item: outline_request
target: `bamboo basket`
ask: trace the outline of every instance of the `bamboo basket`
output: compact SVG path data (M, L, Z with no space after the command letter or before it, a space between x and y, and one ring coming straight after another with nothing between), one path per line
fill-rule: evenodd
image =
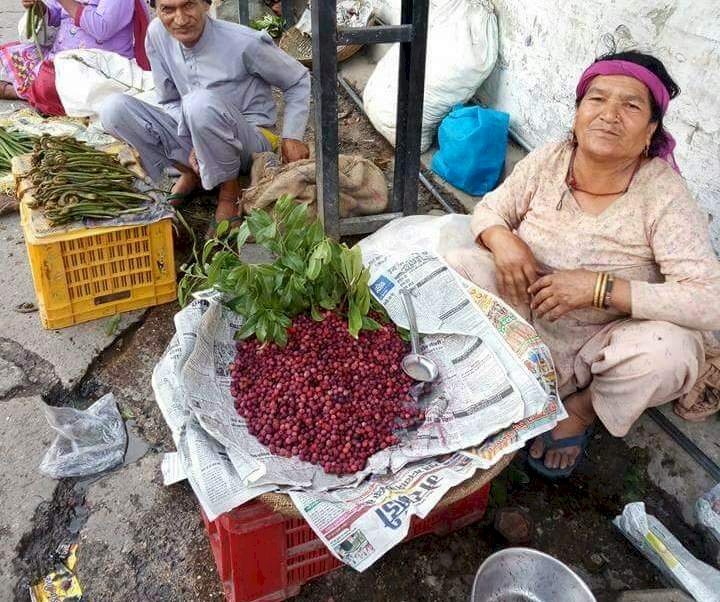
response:
M312 66L312 37L304 34L294 27L292 27L283 34L279 43L280 48L295 58L308 68ZM347 60L361 49L363 45L346 45L337 47L337 59L338 63ZM372 18L369 25L373 23Z

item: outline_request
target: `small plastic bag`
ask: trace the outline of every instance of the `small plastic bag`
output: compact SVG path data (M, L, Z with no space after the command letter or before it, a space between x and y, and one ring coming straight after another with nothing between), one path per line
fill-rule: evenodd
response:
M494 188L502 175L505 159L509 127L509 114L476 106L465 106L457 105L441 122L438 132L438 141L439 149L433 157L431 164L432 170L452 185L472 195L483 195Z
M644 502L626 504L622 514L614 519L613 523L647 559L651 561L666 577L677 584L699 602L720 602L720 571L698 560L653 516L646 513Z
M123 419L118 410L113 394L111 393L102 397L87 409L83 411L68 407L59 407L45 406L46 417L51 427L59 433L47 451L39 467L41 472L56 479L92 475L111 468L123 461L127 443L127 435Z

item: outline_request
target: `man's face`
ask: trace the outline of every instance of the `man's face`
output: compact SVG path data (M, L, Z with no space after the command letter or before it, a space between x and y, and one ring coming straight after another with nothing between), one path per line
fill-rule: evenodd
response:
M202 35L210 5L203 0L158 0L156 13L158 17L170 34L184 45L190 47L194 45Z

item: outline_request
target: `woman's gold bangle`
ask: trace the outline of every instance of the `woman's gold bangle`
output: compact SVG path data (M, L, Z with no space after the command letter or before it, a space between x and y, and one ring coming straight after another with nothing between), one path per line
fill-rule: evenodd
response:
M604 299L607 283L608 274L605 272L600 272L597 276L594 290L593 303L594 307L602 309L602 304Z

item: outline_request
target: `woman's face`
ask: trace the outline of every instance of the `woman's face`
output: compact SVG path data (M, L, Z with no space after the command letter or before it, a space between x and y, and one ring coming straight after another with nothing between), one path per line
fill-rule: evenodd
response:
M583 151L604 159L627 159L639 157L649 143L658 124L650 122L651 115L650 92L644 84L633 77L618 75L596 76L590 84L576 111L574 129L579 148Z

